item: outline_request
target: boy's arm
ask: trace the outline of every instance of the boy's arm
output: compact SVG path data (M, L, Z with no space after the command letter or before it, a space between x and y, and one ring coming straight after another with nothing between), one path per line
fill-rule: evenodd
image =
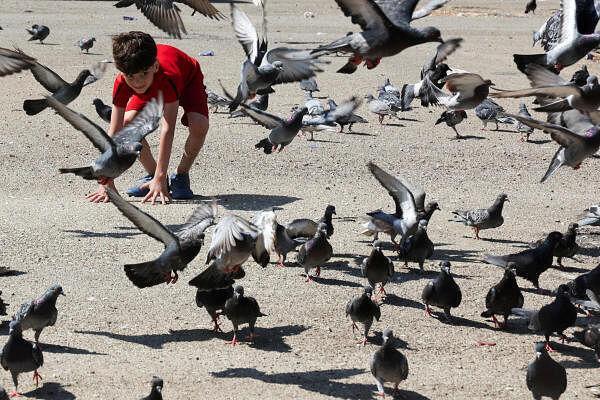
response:
M153 205L158 197L164 205L170 198L169 191L167 185L167 175L173 141L179 103L178 101L168 103L164 104L163 113L163 117L161 123L161 129L159 139L159 145L156 163L156 168L153 180L141 186L149 188L149 192L142 201L142 203L150 200Z

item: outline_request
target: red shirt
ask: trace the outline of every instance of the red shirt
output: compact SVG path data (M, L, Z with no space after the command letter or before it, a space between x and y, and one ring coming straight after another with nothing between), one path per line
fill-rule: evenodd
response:
M130 98L134 97L137 103L144 103L157 96L159 91L162 91L164 102L169 103L180 99L186 88L196 76L197 72L201 74L198 61L180 50L172 46L161 44L157 44L157 59L159 63L159 69L155 74L151 85L144 94L140 94L136 93L127 85L122 74L118 74L115 80L113 90L113 104L118 107L125 108L129 102Z

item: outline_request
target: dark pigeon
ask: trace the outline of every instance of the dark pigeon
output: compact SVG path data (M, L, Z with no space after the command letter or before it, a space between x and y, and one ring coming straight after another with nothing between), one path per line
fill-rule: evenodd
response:
M149 395L142 398L141 400L163 400L162 394L162 390L164 385L163 379L159 377L155 376L154 376L151 382L151 391Z
M244 288L241 286L236 286L234 290L234 295L226 301L222 313L232 322L234 331L233 340L229 343L236 346L237 342L237 333L239 325L248 324L250 332L249 339L252 340L256 337L254 331L256 321L258 317L267 316L261 312L257 302L253 297L244 297Z
M434 250L434 245L427 235L427 220L421 219L415 233L407 238L405 242L400 246L399 258L405 262L405 267L408 267L408 262L415 262L419 264L419 271L424 272L424 267L423 267L425 260L432 257Z
M562 268L564 268L562 261L563 258L569 258L573 259L579 250L579 246L576 241L577 235L578 223L571 223L556 247L553 254L557 259L558 265ZM530 247L536 247L540 245L543 241L539 241L535 243Z
M571 296L577 299L587 299L588 297L585 290L591 290L598 297L600 297L600 264L591 270L578 276L573 280L567 283L567 285L569 288L569 292Z
M227 300L233 296L233 286L229 286L223 289L201 290L200 288L197 290L195 298L197 306L201 308L204 307L210 316L214 325L213 330L216 332L222 332L218 320L219 316L218 312L223 309ZM194 280L189 282L193 287Z
M93 104L99 117L104 121L108 123L112 122L111 121L112 111L112 107L108 105L105 104L101 99L97 98L93 99Z
M516 282L515 271L511 269L509 262L509 266L505 271L503 277L500 282L495 285L488 291L485 302L486 306L486 310L481 313L481 316L485 318L492 318L494 325L498 328L503 328L507 326L507 320L512 308L521 308L524 303L524 298L521 291ZM502 315L505 320L501 323L497 320L496 315Z
M5 303L3 299L0 298L0 316L4 316L7 315L6 309L9 304ZM2 291L0 291L0 296L2 293Z
M526 5L525 12L525 14L529 14L527 13L531 12L534 14L537 7L537 3L536 0L529 0Z
M363 259L360 265L362 276L367 279L370 286L376 290L376 286L379 282L380 286L378 294L385 294L385 286L388 281L392 280L394 272L394 267L393 263L389 257L385 256L381 249L381 242L377 241L373 243L373 248L369 256Z
M403 354L393 347L394 338L392 330L388 328L384 330L382 334L383 340L383 344L379 349L375 351L371 358L370 365L371 372L376 381L379 396L384 397L385 393L384 386L385 382L390 382L394 383L394 396L398 390L398 387L401 382L407 379L409 370L407 358Z
M303 218L301 219L296 219L289 223L286 227L287 234L293 239L300 238L311 238L315 236L320 223L324 223L326 227L326 234L327 238L331 237L334 231L334 228L332 222L332 216L337 213L334 205L327 205L323 215L317 222L310 219Z
M93 37L89 38L83 38L79 40L76 44L80 49L81 52L86 51L86 53L89 53L89 49L93 48L94 42L97 40Z
M370 286L365 286L363 292L360 296L355 297L348 302L346 306L346 317L350 316L352 323L352 328L353 334L355 330L361 331L356 324L357 321L363 325L363 338L360 342L363 346L366 345L368 333L373 323L373 319L380 320L381 314L380 307L372 299L373 288Z
M583 65L581 68L574 73L573 74L570 80L570 83L574 83L576 85L581 87L586 85L590 76L586 65Z
M19 321L22 332L29 329L35 330L35 342L39 344L39 337L44 328L50 326L54 326L57 320L58 312L56 305L57 299L59 295L65 296L61 285L53 285L39 298L30 302L22 304L13 317L13 320Z
M30 29L26 27L26 31L32 36L28 39L28 41L32 41L39 40L40 44L43 44L43 40L44 40L48 37L50 33L50 29L46 26L44 25L34 24Z
M454 280L450 272L450 262L446 261L442 261L440 264L440 272L438 276L427 284L423 290L421 298L426 308L426 314L432 316L430 306L435 306L443 309L447 319L451 318L450 310L459 306L462 299L462 294L460 289Z
M18 396L18 374L26 372L34 372L33 378L37 386L42 376L36 371L44 364L42 351L39 346L28 341L23 338L21 325L19 321L14 320L10 322L8 339L2 350L0 357L0 366L11 373L15 389L11 394L11 397Z
M479 209L463 211L464 210L456 210L452 212L455 217L454 222L460 222L467 226L470 226L474 230L476 239L480 239L479 234L479 230L492 229L502 226L504 220L502 213L504 204L508 199L506 193L500 193L497 197L493 204L486 209Z
M266 111L268 107L269 101L269 94L265 94L263 95L257 95L255 99L247 104L250 108L255 109L262 111ZM229 114L228 118L235 118L247 116L249 115L243 110L237 110ZM229 104L231 102L225 99Z
M540 400L544 397L549 397L554 400L558 400L562 394L566 391L567 385L567 376L565 368L551 358L542 341L535 344L536 359L528 365L526 377L527 387L531 392L535 400Z
M576 340L588 347L594 350L597 358L598 362L600 362L600 324L591 324L580 331L573 332L573 335Z
M316 276L319 277L321 270L321 266L331 258L333 254L333 250L331 245L327 239L327 229L325 223L320 223L315 236L302 245L299 249L297 257L297 262L302 268L303 266L306 276L306 283L312 280L309 272L311 269L316 268Z

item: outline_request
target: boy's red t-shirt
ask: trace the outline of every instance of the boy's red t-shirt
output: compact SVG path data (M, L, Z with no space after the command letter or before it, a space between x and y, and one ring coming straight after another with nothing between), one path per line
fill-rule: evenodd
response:
M180 50L172 46L161 44L157 44L157 59L159 63L159 69L155 74L152 84L145 93L141 94L136 93L127 85L122 74L118 74L115 80L113 90L113 104L119 107L125 108L132 97L134 97L137 104L145 103L157 96L159 91L162 91L164 102L167 103L180 99L186 88L196 78L204 79L200 70L198 61ZM199 78L196 74L200 74Z

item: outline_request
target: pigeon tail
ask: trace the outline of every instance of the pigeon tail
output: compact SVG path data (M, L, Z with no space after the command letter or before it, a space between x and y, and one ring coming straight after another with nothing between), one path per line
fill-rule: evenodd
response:
M528 55L520 54L514 54L513 59L518 68L520 72L525 73L527 65L534 63L534 64L538 64L545 67L546 65L546 54L526 54Z
M135 0L119 0L114 6L118 8L121 8L128 7L134 4L135 2Z
M91 166L85 166L87 167L65 168L60 168L59 171L61 174L68 173L72 173L81 177L84 179L89 180L95 180L94 172Z
M508 262L504 257L500 256L484 255L484 260L485 262L498 267L505 268L507 267Z
M354 63L352 61L348 61L345 65L336 71L337 73L350 74L354 73L357 70L358 66Z
M262 148L265 154L272 154L273 145L271 143L268 139L269 138L264 138L266 139L263 139L255 145L256 150L257 149Z
M559 149L553 158L545 174L540 181L540 183L542 183L555 174L558 169L563 165L563 160L564 156L562 154L562 149Z
M224 273L214 262L201 273L191 280L189 281L189 285L194 286L201 291L210 291L210 290L227 288L235 283L231 273Z
M23 108L27 115L35 115L39 113L48 107L48 104L46 99L38 99L34 100L25 100L23 104Z

